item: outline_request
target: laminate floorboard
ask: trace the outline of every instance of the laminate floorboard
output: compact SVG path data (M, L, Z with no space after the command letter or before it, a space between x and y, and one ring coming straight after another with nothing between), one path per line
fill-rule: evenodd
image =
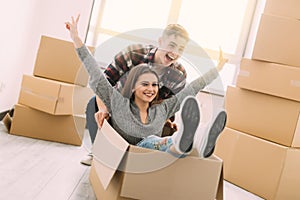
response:
M81 200L83 199L92 200L96 199L88 179L89 167L80 164L80 160L88 153L87 148L84 144L81 147L40 140L7 134L5 128L1 122L0 137L0 199L13 200L54 200L68 200L66 199Z

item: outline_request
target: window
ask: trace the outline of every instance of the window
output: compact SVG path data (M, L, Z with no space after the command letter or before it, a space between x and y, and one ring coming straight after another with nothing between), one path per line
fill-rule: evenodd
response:
M116 53L129 44L136 43L149 43L157 45L157 39L160 35L158 30L163 30L168 23L178 23L184 26L188 30L191 40L181 60L186 68L188 75L187 81L189 82L214 65L216 65L220 46L229 61L220 74L220 79L213 82L206 90L218 94L223 95L228 85L235 84L235 78L239 64L244 52L253 14L255 9L256 0L196 0L163 0L165 1L157 0L150 1L144 0L95 0L94 8L92 14L90 26L86 42L95 46L104 45L110 45L110 51L101 52L101 62L105 66L111 62L111 60ZM116 41L116 45L107 44ZM112 40L116 35L121 37ZM141 31L148 29L152 31Z

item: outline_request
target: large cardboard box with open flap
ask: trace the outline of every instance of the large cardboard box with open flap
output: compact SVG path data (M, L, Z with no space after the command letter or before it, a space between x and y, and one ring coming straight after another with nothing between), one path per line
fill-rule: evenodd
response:
M10 131L9 129L10 134L28 137L45 140L63 143L81 146L84 132L85 128L85 117L77 115L53 115L19 104L15 105L14 113L11 124Z
M50 114L59 115L66 115L85 114L86 106L89 100L94 94L90 88L67 83L48 79L27 75L23 75L21 90L19 96L18 103L43 111Z
M227 124L228 127L277 143L287 146L294 147L300 147L300 125L299 120L300 106L300 102L295 101L248 90L229 86L227 89L225 101L225 107L228 115Z
M43 35L40 40L40 45L37 53L33 75L42 77L52 79L83 86L87 86L88 80L88 74L84 67L82 66L81 62L78 57L74 46L72 42L67 41ZM87 47L92 51L95 49L92 47Z
M264 93L293 100L300 101L300 68L296 67L267 62L243 58L240 65L240 70L238 75L237 80L236 86L238 87L247 89Z
M270 200L293 200L300 199L299 184L300 186L300 175L299 171L300 167L300 149L296 149L277 144L263 139L258 138L230 128L225 128L224 132L219 136L215 151L215 152L219 157L223 159L224 165L224 178L228 181L264 198Z
M266 0L265 8L264 9L264 13L277 15L282 16L290 17L291 18L300 19L300 11L299 13L300 7L300 1L298 0Z
M262 14L259 25L252 53L252 59L267 61L287 65L300 67L299 51L300 47L300 20L283 17L274 15Z
M103 128L98 133L93 148L94 157L90 174L90 180L98 200L105 199L105 200L136 199L150 200L157 199L171 200L194 199L205 199L210 200L219 199L223 199L222 161L218 158L214 156L205 159L201 159L194 155L179 159L174 157L167 153L148 149L140 148L129 144L105 121Z

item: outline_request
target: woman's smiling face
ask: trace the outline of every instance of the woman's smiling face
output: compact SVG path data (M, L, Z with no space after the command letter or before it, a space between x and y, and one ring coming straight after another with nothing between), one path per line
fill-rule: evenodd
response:
M159 87L158 86L158 80L155 74L151 73L144 73L146 74L142 74L138 79L135 85L134 91L135 95L135 102L139 102L148 103L152 102L156 97L157 96Z

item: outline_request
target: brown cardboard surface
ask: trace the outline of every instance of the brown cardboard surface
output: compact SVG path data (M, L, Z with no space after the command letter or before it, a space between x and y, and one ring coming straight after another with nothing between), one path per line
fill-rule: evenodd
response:
M88 82L88 74L84 67L82 66L81 62L78 57L72 42L46 36L41 36L40 44L36 58L33 75L51 79L52 79L83 86L86 86ZM89 48L92 52L94 48L90 47Z
M266 3L264 11L264 13L271 14L293 18L300 19L300 11L299 13L300 7L300 1L298 0L283 0L285 1L279 0L267 0Z
M300 102L290 100L248 90L235 87L228 87L225 102L225 107L228 115L227 124L228 127L262 138L287 146L300 147L293 141L299 137L298 121L300 109Z
M286 147L281 146L269 143L265 140L255 140L257 139L247 135L241 135L236 145L234 154L233 159L231 162L231 167L229 176L229 180L235 183L239 183L238 185L243 187L250 191L258 190L260 192L254 192L257 194L267 199L272 199L277 190L277 186L280 179L280 175L283 168L286 151Z
M254 60L243 58L240 65L240 70L238 75L237 80L236 86L238 87L247 89L264 93L293 100L300 101L300 68L284 65L277 64L273 63Z
M239 136L240 135L235 134L230 131L226 131L226 127L219 137L216 144L214 153L219 157L227 161L223 163L224 174L228 174L230 173L232 157L234 154L236 143L238 142ZM220 139L220 143L219 141Z
M287 147L255 137L227 127L218 140L217 147L218 151L215 153L222 158L224 162L224 166L229 168L224 171L224 178L228 181L245 189L266 199L278 199L282 200L291 199L299 199L300 195L298 187L300 179L299 173L300 161L299 163L300 154L300 150ZM227 151L227 147L232 148L233 145L234 151L231 151L229 157L223 157L219 152Z
M144 159L140 156L134 154L128 153L126 159L126 170L131 171L124 174L124 178L121 192L121 196L126 196L138 199L146 199L144 200L159 199L215 199L217 188L216 183L219 183L220 177L221 165L220 160L214 158L201 160L198 158L192 156L176 160L162 168L158 168L162 166L154 166L154 163L164 162L165 157L169 156L162 152L155 152L154 155L148 155L154 152L148 152ZM141 173L143 169L146 173ZM130 148L139 148L131 146ZM155 155L156 153L163 155ZM205 180L205 184L201 181ZM139 164L143 166L137 166Z
M262 14L252 54L252 59L254 59L266 61L288 65L300 67L299 51L300 47L300 21L296 19L292 19L273 15Z
M46 140L76 145L81 146L85 127L85 118L81 116L63 115L52 115L20 104L16 104L14 114L10 131L11 134Z
M123 197L119 195L120 189L122 182L122 173L117 171L114 175L114 177L111 181L108 187L105 189L102 184L99 177L99 174L102 173L100 169L102 168L102 163L94 159L91 167L90 174L89 178L92 186L94 189L94 191L98 200L129 200L133 198L129 198Z
M19 97L18 103L46 112L50 114L59 115L65 115L84 114L85 112L86 106L89 100L93 95L93 91L89 88L76 85L33 76L28 75L24 75L22 81L21 89Z
M291 199L300 199L299 184L300 186L300 175L299 171L300 167L300 150L298 149L293 149L289 148L287 152L287 156L285 162L285 166L281 176L281 180L278 188L277 197L276 199L280 199L284 200Z
M98 192L97 198L102 199L106 196L110 196L110 199L117 199L123 197L137 199L170 199L174 200L179 199L216 199L223 199L222 186L222 160L213 156L206 159L200 159L199 157L191 156L180 159L174 157L167 153L138 147L130 145L126 147L125 142L119 141L120 137L106 121L101 131L97 136L94 144L93 151L95 158L93 162L94 172L89 176L92 183L94 190ZM119 192L118 196L111 197L111 195ZM112 175L107 168L115 172ZM121 149L116 144L124 145ZM116 170L116 163L120 163ZM110 180L108 185L106 185L108 179ZM103 143L112 143L108 145ZM109 140L113 138L113 142ZM129 149L124 152L127 147ZM122 156L120 162L120 154Z

